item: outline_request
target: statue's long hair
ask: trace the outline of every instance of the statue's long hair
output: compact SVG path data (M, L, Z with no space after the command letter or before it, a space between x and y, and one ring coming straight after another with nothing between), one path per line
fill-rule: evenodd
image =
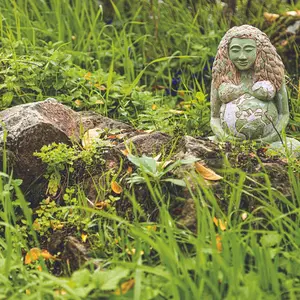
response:
M224 82L228 83L232 83L236 85L240 84L240 73L231 61L229 57L229 46L232 38L237 38L252 39L256 42L257 54L253 69L253 82L262 81L266 80L271 82L278 92L281 88L284 76L284 66L280 57L277 53L275 48L271 43L267 35L255 27L248 25L232 27L224 36L219 44L212 71L213 84L216 89Z

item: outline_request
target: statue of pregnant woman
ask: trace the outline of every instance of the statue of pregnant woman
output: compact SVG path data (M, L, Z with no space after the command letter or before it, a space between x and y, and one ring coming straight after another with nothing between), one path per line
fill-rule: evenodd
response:
M214 63L212 73L211 102L211 127L215 135L213 139L222 141L227 140L231 141L236 140L256 140L269 144L271 148L279 148L284 149L281 136L289 120L289 111L286 87L284 80L284 66L280 57L277 53L275 48L271 43L267 35L258 29L249 25L230 28L221 41L218 50ZM286 144L290 150L294 151L300 148L300 142L292 138L285 138Z

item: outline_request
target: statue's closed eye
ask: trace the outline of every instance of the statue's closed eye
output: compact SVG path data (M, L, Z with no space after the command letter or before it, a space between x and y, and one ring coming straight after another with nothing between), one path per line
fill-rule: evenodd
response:
M241 47L239 46L233 45L235 46L230 47L230 51L235 52L239 52L241 49Z
M247 46L243 49L247 52L250 52L256 49L254 48L256 47L248 46Z
M236 53L242 50L247 51L245 52L250 52L256 49L256 48L251 45L246 45L242 48L243 47L236 45L234 45L230 47L230 51Z

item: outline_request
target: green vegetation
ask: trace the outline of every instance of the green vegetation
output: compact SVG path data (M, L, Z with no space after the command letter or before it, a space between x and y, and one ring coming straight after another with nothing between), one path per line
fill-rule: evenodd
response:
M100 150L111 146L104 139L84 150L78 145L47 145L35 154L47 164L48 196L37 209L32 210L20 190L20 181L7 172L5 149L0 183L0 299L257 299L300 299L300 249L299 218L300 196L299 161L288 157L288 175L293 194L288 197L272 186L266 174L262 171L253 177L237 168L228 166L223 175L224 199L218 199L208 184L194 171L180 181L173 172L180 165L193 163L189 161L168 162L169 157L160 158L127 156L135 170L123 169L107 171L100 180L103 184L97 193L104 196L93 207L84 193L81 185L71 185L79 167L93 173L91 162L97 160L97 168L105 164ZM176 137L184 135L205 136L209 134L209 98L211 67L218 43L231 22L238 24L247 23L264 29L270 36L274 36L278 27L274 24L267 27L263 16L264 12L282 13L300 8L296 5L274 0L266 4L238 1L235 14L230 20L225 16L222 1L191 1L187 0L117 1L100 6L98 1L66 0L2 0L0 4L0 108L4 109L19 104L37 101L53 97L77 110L91 110L129 123L140 129L161 130ZM70 233L87 246L91 254L79 270L73 271L72 262L61 253L40 252L51 238L61 230ZM287 134L300 139L300 103L297 67L292 63L287 75L292 117ZM183 196L178 189L183 187L195 204L197 224L194 232L182 227L171 212L174 204L183 202ZM125 199L131 204L130 214L117 215L115 207ZM138 203L134 191L144 188L150 202L143 206ZM300 48L295 41L290 41L291 56L298 62ZM247 203L241 203L244 194L255 200L255 206L250 213ZM57 203L55 196L60 189L64 191L63 203ZM250 151L243 144L235 153Z

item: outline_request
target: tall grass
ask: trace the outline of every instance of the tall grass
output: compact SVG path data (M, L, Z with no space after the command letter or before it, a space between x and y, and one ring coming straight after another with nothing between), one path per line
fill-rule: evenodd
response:
M299 264L299 196L290 200L271 187L267 180L261 189L248 190L241 179L238 184L231 184L232 192L228 205L232 209L225 212L209 187L205 187L201 178L195 175L189 187L196 209L196 232L178 228L168 209L168 196L162 193L161 188L144 175L145 181L159 212L157 223L140 223L137 219L130 222L113 214L85 207L79 208L93 215L93 223L97 220L102 224L97 234L105 245L108 255L102 255L102 272L107 272L108 267L117 265L129 270L129 278L135 278L135 287L125 294L122 299L230 299L277 298L298 299L300 291L298 282ZM97 299L101 297L115 299L115 295L101 291L101 283L98 289L93 281L98 271L93 269L84 274L91 276L92 283L88 283L80 277L83 270L76 273L70 278L56 278L48 273L46 266L41 262L44 270L38 271L22 262L23 252L29 250L27 242L15 227L16 218L20 218L20 213L16 214L12 203L19 203L28 225L28 235L33 237L35 241L31 246L39 246L35 238L36 234L32 227L31 213L18 187L14 185L9 177L2 174L0 181L0 194L3 207L1 227L4 231L0 240L1 272L1 297L7 299L21 298L44 299ZM238 206L244 193L250 193L260 204L253 212L247 211L247 217L244 221L241 216L243 212ZM226 228L218 227L212 221L215 216L222 220ZM290 172L291 182L299 186L299 180ZM9 193L5 192L5 183L15 187ZM137 204L128 192L128 197L132 199L133 206ZM96 255L95 262L101 257ZM285 205L285 213L281 210Z

